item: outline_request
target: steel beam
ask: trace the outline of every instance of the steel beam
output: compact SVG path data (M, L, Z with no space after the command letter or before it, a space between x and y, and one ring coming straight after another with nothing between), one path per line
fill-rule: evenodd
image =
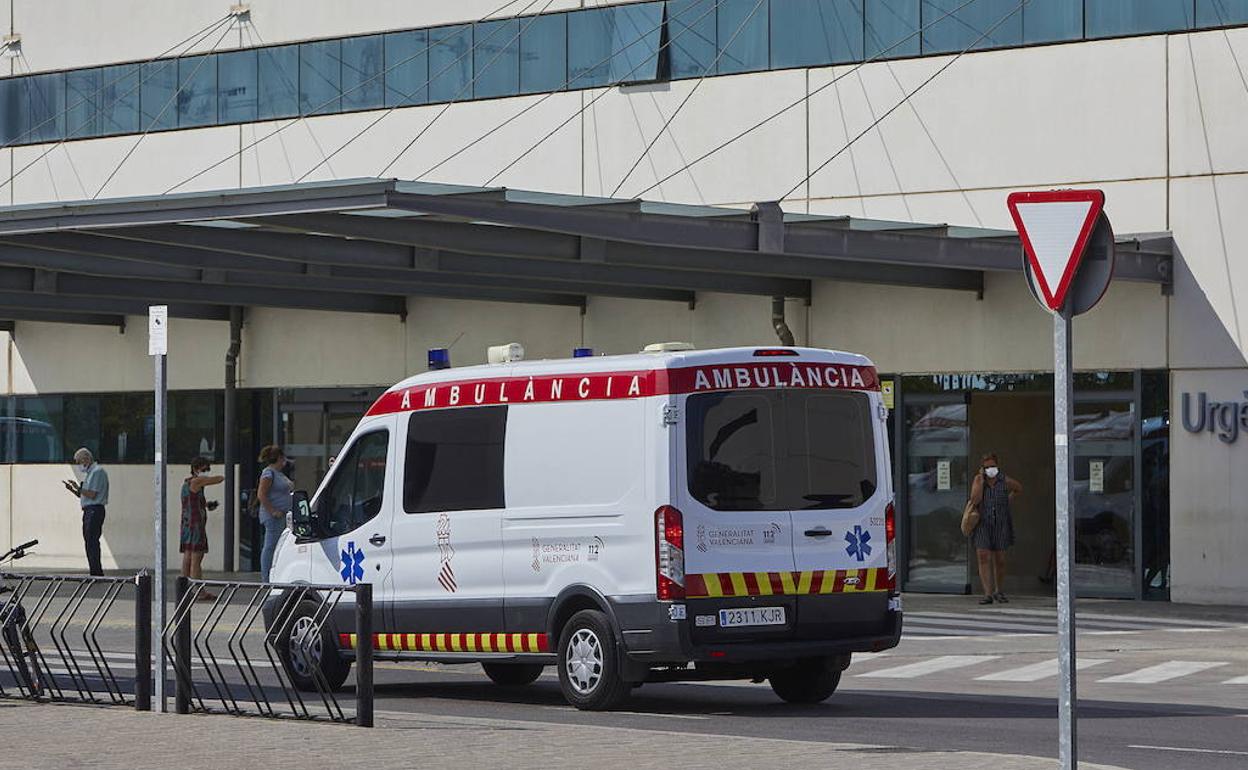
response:
M415 277L434 283L460 283L466 285L492 285L488 282L451 277L465 275L506 277L498 288L508 287L665 300L676 297L645 293L647 288L809 298L810 285L800 278L746 277L715 271L674 270L599 264L573 259L555 259L470 253L461 239L457 249L447 251L423 245L367 241L320 235L265 232L260 230L170 226L158 228L128 228L106 231L92 231L91 235L57 234L15 241L51 248L74 249L126 258L147 251L149 258L237 270L267 271L279 264L282 273L306 273L308 268L288 260L305 259L312 263L344 266L331 274L404 281ZM385 225L389 237L423 241L426 227L447 224L414 222L395 229L393 220L372 218ZM481 243L474 233L485 228L456 225L467 229L461 233L470 243ZM362 217L320 215L317 219L348 220ZM161 239L159 244L127 239L138 236ZM454 241L440 236L430 241L440 244ZM502 250L503 243L484 243L489 248ZM568 236L555 236L569 239L569 252L577 246ZM559 286L550 281L585 284ZM354 228L340 227L335 230L354 232ZM515 286L517 279L530 285Z
M14 321L25 321L69 324L110 326L120 328L125 328L125 317L121 315L114 315L98 313L65 312L54 310L38 310L26 308L14 308L0 306L0 317L7 320L0 322L0 326L7 325L6 331L14 332L12 326Z
M26 310L48 313L81 313L118 316L147 314L148 301L97 296L86 297L40 294L25 290L12 291L0 289L0 307L12 312ZM210 320L228 320L228 307L212 305L193 305L177 303L170 305L170 316L177 317Z
M237 216L365 209L385 206L387 193L394 188L394 180L354 179L307 185L293 185L259 188L231 192L189 193L43 205L19 206L0 209L0 235L90 228L230 219Z
M388 194L388 207L462 220L626 242L717 251L751 252L758 244L757 223L713 217L687 217L594 209L582 211L578 207L495 201L393 192ZM1015 271L1022 269L1017 239L935 237L907 234L903 231L826 228L817 224L787 223L784 240L787 254L827 257L873 264L894 264L978 271L988 270ZM1140 258L1149 264L1125 263L1115 273L1125 279L1163 283L1168 272L1157 263L1167 261L1164 257Z

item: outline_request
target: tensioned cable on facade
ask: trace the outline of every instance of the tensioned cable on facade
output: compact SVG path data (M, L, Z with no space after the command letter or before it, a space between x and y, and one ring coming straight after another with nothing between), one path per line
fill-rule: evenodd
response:
M610 197L614 197L628 180L636 169L648 155L650 151L668 129L682 110L709 75L711 71L717 67L720 60L762 6L766 0L758 0L725 44L717 46L718 52L714 58L703 70L697 81L651 139L612 191Z
M486 181L483 186L491 186L497 178L505 173L526 157L539 146L556 134L591 107L599 100L611 92L609 87L603 89L588 102L536 142L531 145L523 152ZM711 8L685 27L682 31L661 44L656 51L656 56L660 55L664 49L668 48L678 39L686 33L699 21L717 9L722 0L716 0ZM638 70L647 65L648 61L644 60L620 77L618 82L625 82ZM657 29L663 29L662 21Z
M138 148L144 139L159 122L169 107L176 103L178 97L208 60L208 57L203 57L196 65L188 78L182 81L160 110L152 119L145 130L140 134L130 148L116 165L92 197L92 201L97 199L111 181ZM211 47L209 53L215 52L231 30L228 26L227 28Z
M242 153L279 134L302 121L308 114L293 119L289 122L260 138L255 140L236 151L231 153L213 164L199 171L164 191L165 195L172 192ZM382 77L397 68L429 51L434 45L430 44L424 49L388 67L364 81L343 92L344 95L362 87L376 78ZM662 28L662 22L660 24L597 62L586 69L586 73L609 61L630 48L643 41L645 37ZM554 91L546 94L516 115L500 124L500 128L555 95L558 91ZM421 85L417 87L417 91L426 86L443 73L451 68L475 49L475 45L473 49L460 56L449 65L433 75ZM478 21L490 21L492 16L517 0L511 0ZM387 115L401 107L414 105L397 105L386 110L384 114L374 121L374 125ZM586 74L582 73L573 78L566 79L560 88L566 88L569 84L581 79ZM438 167L468 148L471 144L439 162L434 168ZM338 97L334 97L308 112L314 112L331 103ZM405 98L410 98L411 94L405 94L397 89L393 89ZM431 169L416 178L422 178L433 170ZM716 7L720 0L715 0ZM677 18L685 14L677 14ZM698 18L703 18L706 14Z
M507 46L517 42L525 31L553 4L554 0L548 0L543 7L524 24L510 40L477 72L474 65L474 76L440 110L376 176L381 177L442 117L466 92L470 93L476 83L495 61L502 56ZM393 107L376 118L347 140L325 158L294 181L301 182L327 162L382 121L386 117L394 112ZM476 49L493 38L493 33L484 40L479 42L474 39L474 44L464 56L475 53ZM532 0L512 18L517 20L539 0Z
M146 60L142 60L137 64L144 64L154 62L183 46L188 47L171 60L171 63L186 56L200 43L233 17L227 15L160 53ZM57 148L69 141L71 132L66 131L66 136L49 146L40 154L0 183L0 190L11 183L24 172L41 161ZM89 97L84 97L60 113L49 118L35 128L42 127L62 116L68 117L69 112L87 101ZM96 96L131 75L123 75L102 86L90 96ZM123 99L142 87L141 69L138 83L122 95ZM9 147L12 143L0 145L0 148ZM27 137L34 128L22 135ZM82 129L83 123L77 127Z
M18 145L44 127L54 123L60 117L67 116L73 110L87 103L121 81L133 76L131 75L122 75L105 83L87 95L83 96L77 101L30 128L9 142L0 143L0 149ZM232 17L228 15L217 20L163 51L150 58L131 64L151 63L188 43L191 47L169 61L175 61L181 58ZM122 95L127 97L134 89ZM39 74L32 71L27 74ZM72 132L66 130L67 135Z
M584 77L586 73L610 61L663 27L662 21L658 26L642 32L641 35L619 49L611 52L607 57L585 68L585 72L574 77L565 78L558 90L550 91L472 141L455 151L421 173L416 178L421 179L470 149L556 95L562 93L572 84ZM686 23L686 30L692 30L695 23L717 9L722 0L714 0L714 4L710 10L704 13L692 22ZM668 23L691 12L687 9L669 19Z
M798 189L815 175L834 161L860 139L872 130L960 59L964 55L978 45L989 36L1002 24L1011 17L1021 12L1031 0L1022 0L1013 10L1002 17L983 32L973 41L940 67L894 105L886 111L813 170L808 171L805 176L789 189L779 200L786 200Z
M270 132L198 171L174 185L164 190L162 194L168 194L174 191L247 151L293 127L347 93L351 93L386 75L392 71L429 52L436 45L430 42L425 48L395 63L349 89L345 90L303 114L289 119L286 123ZM417 87L417 91L429 85L437 77L448 71L476 48L474 46L437 73L429 77L422 85ZM494 20L495 15L519 0L508 0L504 4L496 8L474 22L465 23L477 23ZM405 99L411 99L411 94L402 92L396 88L390 88ZM387 114L402 106L415 106L413 105L396 105L386 110ZM517 17L503 17L504 21Z
M759 121L638 192L632 197L640 197L719 152L740 139L752 133L776 118L805 103L812 97L835 85L841 80L856 72L864 66L879 60L889 53L979 0L965 0L961 4L929 22L924 24L873 56L855 64L828 82Z

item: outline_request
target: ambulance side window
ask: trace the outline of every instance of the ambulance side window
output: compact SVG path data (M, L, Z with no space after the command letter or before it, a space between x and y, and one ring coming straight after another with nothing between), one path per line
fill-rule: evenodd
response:
M380 430L360 436L347 452L336 461L330 483L318 500L317 513L331 535L341 535L353 531L377 515L382 509L389 440L389 431Z
M412 413L409 419L404 477L404 510L408 513L497 509L504 507L503 464L507 414L507 406L488 406Z

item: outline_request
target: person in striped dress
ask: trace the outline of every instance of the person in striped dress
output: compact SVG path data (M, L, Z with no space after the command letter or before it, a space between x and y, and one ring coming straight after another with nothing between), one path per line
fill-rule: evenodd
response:
M979 573L984 592L979 604L984 605L995 602L1004 603L1009 601L1002 591L1006 570L1006 550L1015 543L1011 507L1011 503L1022 491L1022 484L1000 472L996 453L988 453L982 456L981 469L972 482L971 500L980 511L980 522L970 535L976 550Z

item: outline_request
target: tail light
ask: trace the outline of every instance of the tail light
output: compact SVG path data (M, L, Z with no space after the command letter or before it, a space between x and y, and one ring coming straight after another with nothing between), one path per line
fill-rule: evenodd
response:
M888 583L890 591L896 589L897 560L896 543L896 516L894 503L890 502L886 507L885 516L885 527Z
M664 505L655 511L656 553L656 593L659 600L683 599L685 595L684 580L683 521L681 512L674 507Z

